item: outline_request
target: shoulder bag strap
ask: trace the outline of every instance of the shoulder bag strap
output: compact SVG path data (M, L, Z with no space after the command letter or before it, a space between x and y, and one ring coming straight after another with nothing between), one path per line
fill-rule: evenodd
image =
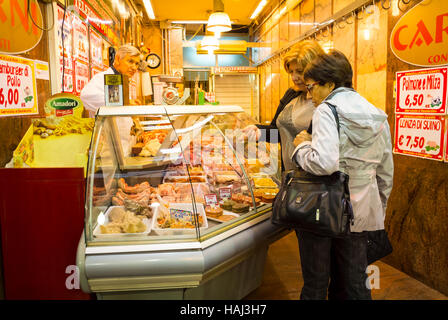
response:
M330 108L333 113L334 116L337 124L338 135L340 136L340 127L338 114L336 110L336 106L328 102L324 101L324 103L326 103Z

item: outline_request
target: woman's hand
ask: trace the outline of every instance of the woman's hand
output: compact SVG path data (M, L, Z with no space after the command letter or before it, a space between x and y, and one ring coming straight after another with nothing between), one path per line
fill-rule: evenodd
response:
M305 141L310 141L312 140L312 136L305 130L303 130L295 137L294 142L295 147L296 147L301 143Z
M260 137L261 133L260 129L256 126L252 124L253 125L249 125L242 129L243 137L242 135L243 140L246 136L249 140L258 140Z

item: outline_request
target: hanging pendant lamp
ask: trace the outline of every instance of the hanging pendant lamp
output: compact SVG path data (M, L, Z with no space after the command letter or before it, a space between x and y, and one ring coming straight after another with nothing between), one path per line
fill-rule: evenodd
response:
M229 16L224 11L224 6L222 2L222 0L214 0L214 12L210 15L206 28L207 31L217 33L226 32L231 30L231 22Z

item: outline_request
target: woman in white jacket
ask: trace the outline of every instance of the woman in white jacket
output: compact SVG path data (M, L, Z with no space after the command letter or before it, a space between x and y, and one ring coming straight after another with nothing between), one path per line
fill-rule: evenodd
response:
M371 293L367 285L367 257L366 253L367 243L366 231L370 231L384 229L384 222L387 201L392 188L393 176L393 162L390 130L385 113L374 106L352 89L352 68L346 57L337 51L317 57L304 71L304 81L314 103L317 107L313 116L312 136L302 131L296 138L295 142L297 146L293 154L293 160L304 170L317 175L329 175L338 170L349 175L350 196L354 214L354 223L351 227L350 234L344 238L328 238L297 230L304 283L301 295L301 299L325 299L328 291L328 299L371 299ZM337 124L331 109L325 102L333 104L338 112L340 124L340 136L338 135Z

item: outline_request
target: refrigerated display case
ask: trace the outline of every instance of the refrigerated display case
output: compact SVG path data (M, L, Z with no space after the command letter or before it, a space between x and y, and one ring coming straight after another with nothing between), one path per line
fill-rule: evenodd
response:
M272 225L270 221L272 203L279 186L279 161L277 144L249 140L242 135L242 129L255 122L238 106L190 106L136 106L100 108L97 115L90 148L86 184L85 228L78 247L77 262L80 271L81 287L86 292L95 292L100 299L128 298L163 299L241 299L261 284L268 245L288 231Z

